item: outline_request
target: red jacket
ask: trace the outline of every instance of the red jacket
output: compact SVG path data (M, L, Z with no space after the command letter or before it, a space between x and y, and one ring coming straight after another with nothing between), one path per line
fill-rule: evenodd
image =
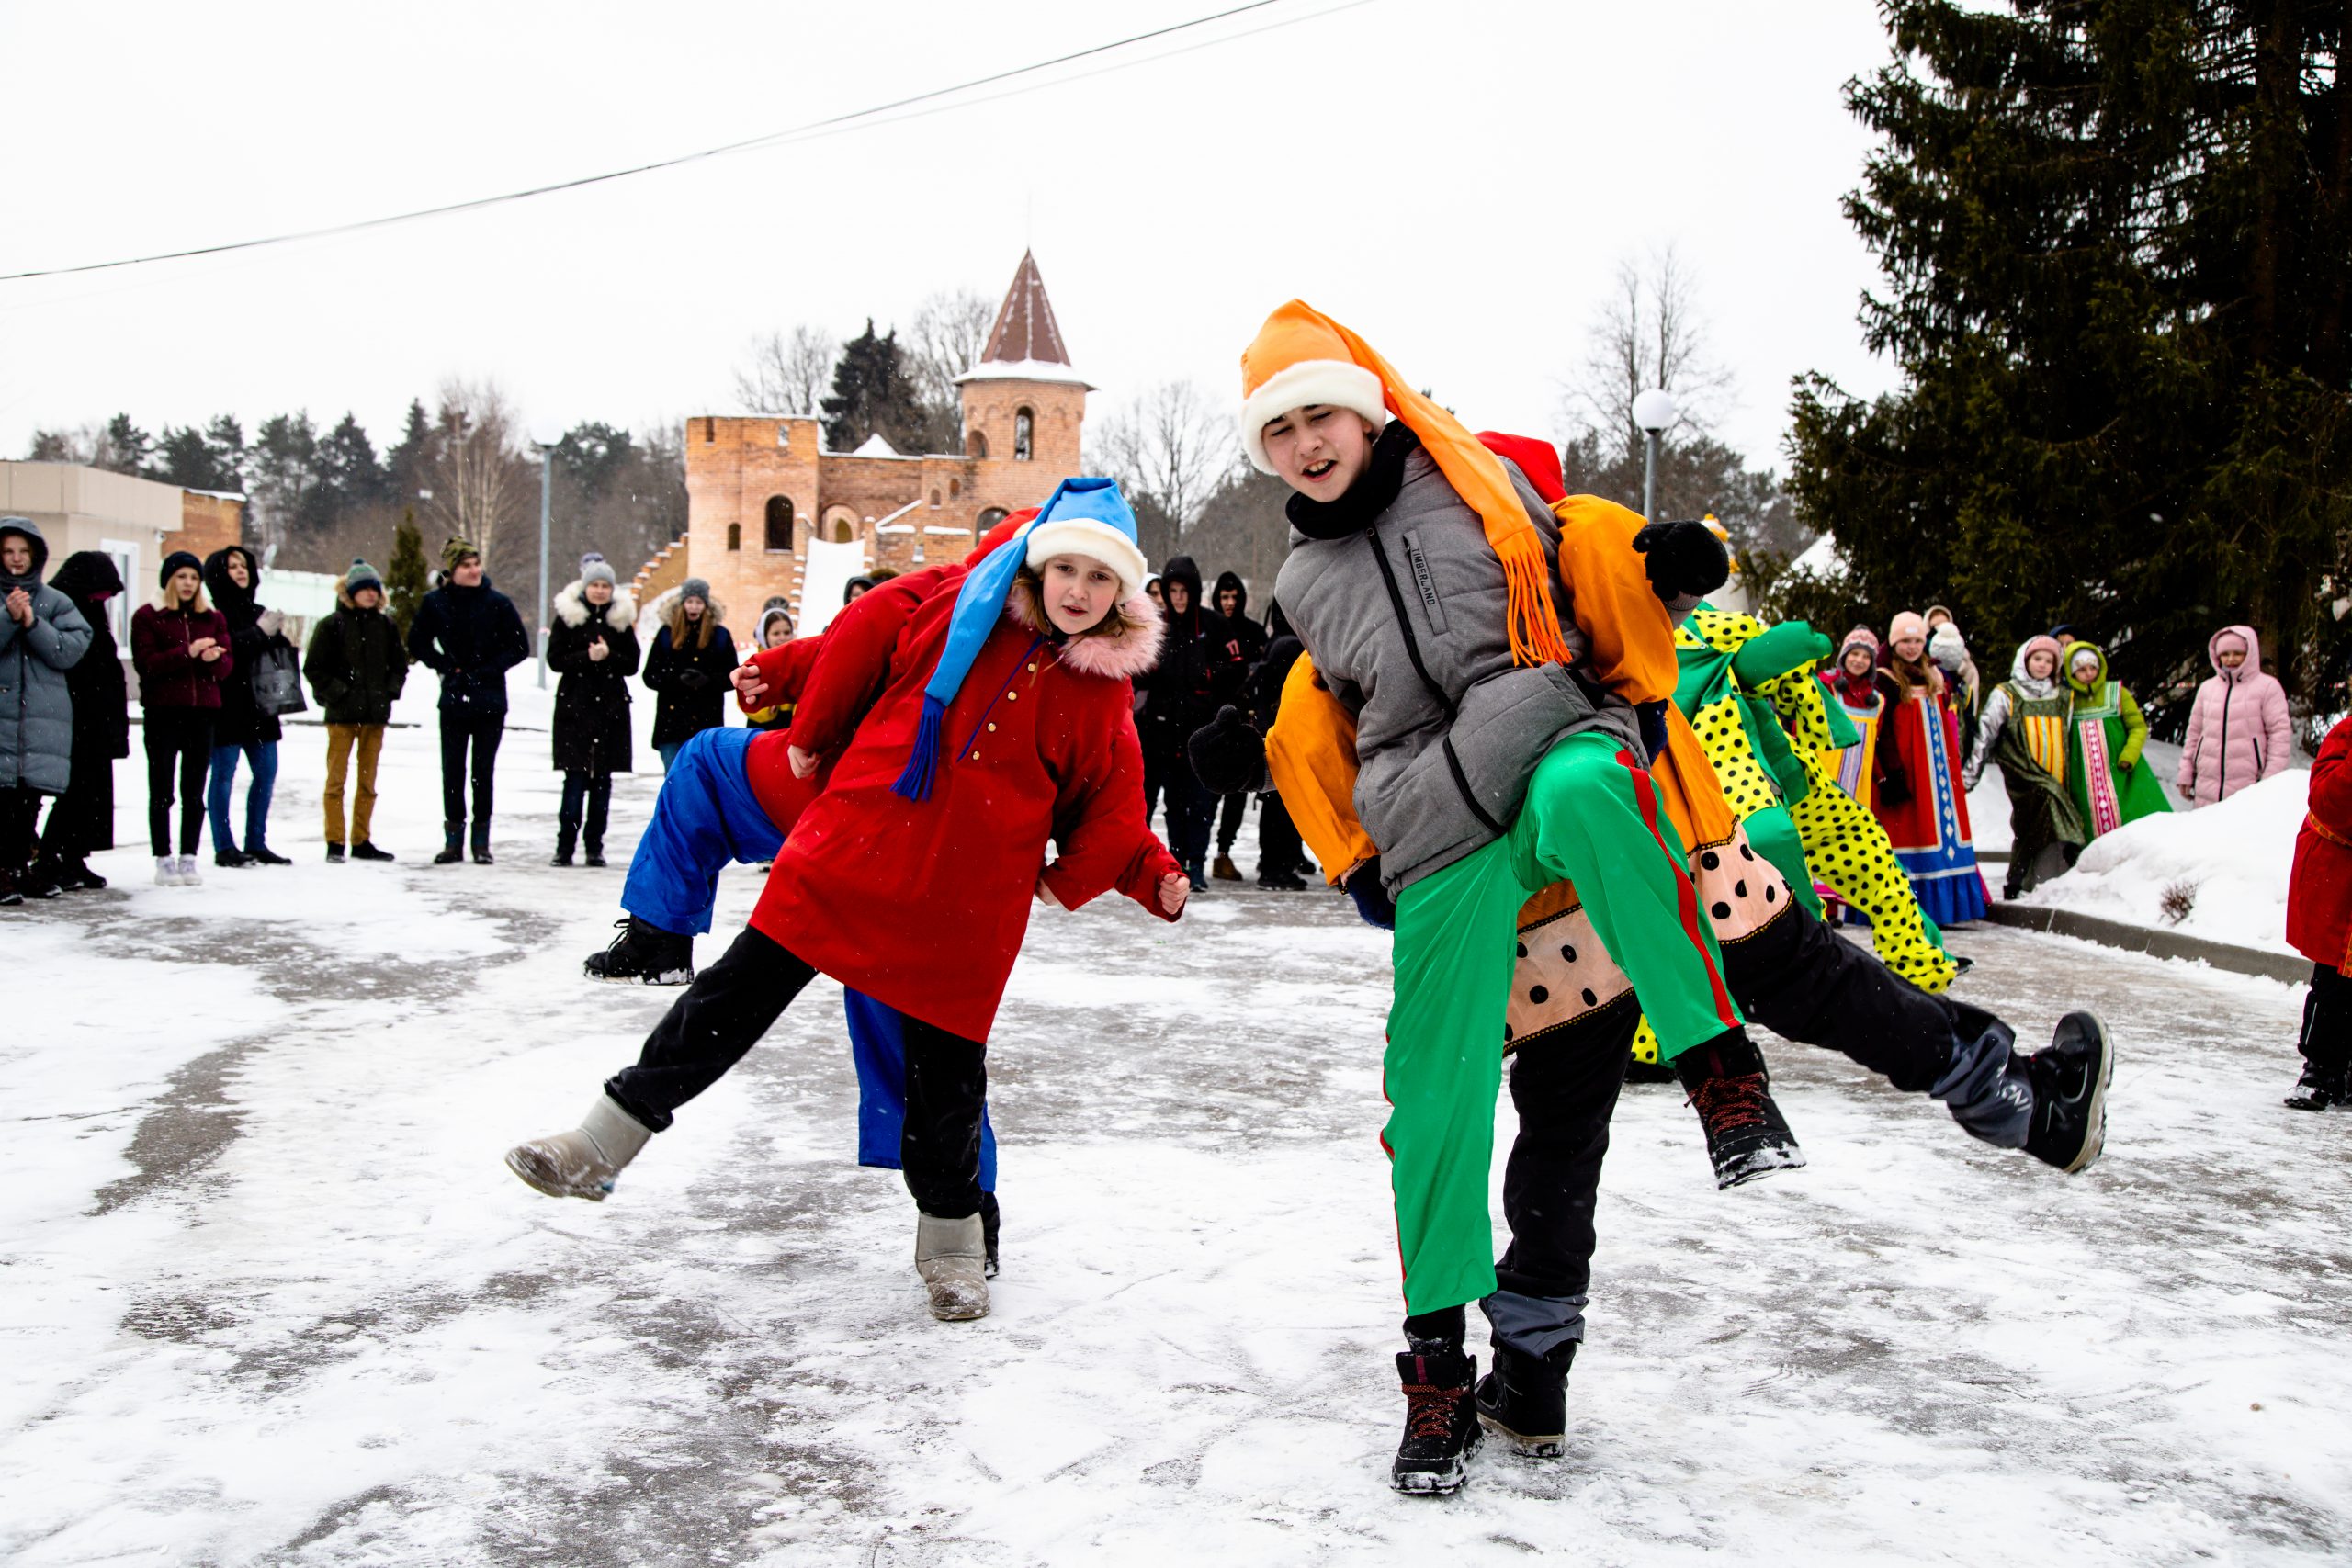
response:
M220 687L235 669L227 619L214 608L197 613L167 612L147 604L135 611L130 626L132 661L140 678L141 707L217 710L221 706ZM187 650L192 641L211 637L222 650L220 659L208 662Z
M1125 607L1144 629L1123 638L1042 637L1043 613L1020 594L982 647L940 730L948 744L928 799L913 803L894 793L917 736L924 688L939 656L966 567L944 567L918 604L918 586L867 593L831 636L796 712L790 744L834 761L821 794L798 815L750 922L815 967L874 998L968 1040L986 1041L1023 936L1039 874L1066 909L1115 888L1158 912L1158 884L1181 869L1146 826L1130 678L1157 658L1159 618L1145 599ZM1046 866L1049 841L1060 855Z
M2335 723L2320 747L2310 775L2308 815L2298 839L2289 890L2286 936L2290 943L2312 962L2352 972L2352 717Z

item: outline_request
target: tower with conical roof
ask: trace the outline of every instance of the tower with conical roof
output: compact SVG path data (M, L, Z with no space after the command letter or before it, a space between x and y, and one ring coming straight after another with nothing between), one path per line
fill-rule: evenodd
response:
M966 457L1038 467L1058 478L1079 473L1085 393L1092 389L1074 370L1033 254L1024 253L997 317L980 361L959 378Z

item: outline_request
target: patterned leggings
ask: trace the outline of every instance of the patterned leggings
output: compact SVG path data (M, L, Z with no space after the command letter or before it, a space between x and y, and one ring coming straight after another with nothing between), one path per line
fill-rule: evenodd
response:
M1814 875L1835 891L1841 900L1868 918L1875 952L1887 968L1928 992L1939 994L1948 988L1958 968L1930 929L1884 830L1872 814L1835 784L1817 776L1806 797L1789 807Z

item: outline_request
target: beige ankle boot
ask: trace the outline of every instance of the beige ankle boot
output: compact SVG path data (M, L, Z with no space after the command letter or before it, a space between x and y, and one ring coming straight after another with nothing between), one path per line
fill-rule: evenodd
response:
M630 1163L652 1134L608 1096L601 1092L578 1128L519 1145L506 1153L505 1165L523 1181L550 1197L572 1196L601 1202L612 1190L618 1174Z
M967 1321L986 1316L990 1307L985 1271L986 1258L982 1219L978 1213L956 1220L919 1214L915 1253L916 1268L926 1284L932 1315L942 1321Z

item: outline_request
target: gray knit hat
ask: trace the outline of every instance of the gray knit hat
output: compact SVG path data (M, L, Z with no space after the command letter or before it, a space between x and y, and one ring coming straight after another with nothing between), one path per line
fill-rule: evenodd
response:
M384 591L380 574L362 558L355 558L344 580L343 588L345 595L355 597L363 587L372 587L380 593Z
M712 598L710 586L707 580L697 577L687 577L681 585L680 592L681 602L686 598L701 598L707 606Z
M583 584L597 581L616 585L617 579L615 570L601 553L591 550L581 558L580 567L581 579Z

